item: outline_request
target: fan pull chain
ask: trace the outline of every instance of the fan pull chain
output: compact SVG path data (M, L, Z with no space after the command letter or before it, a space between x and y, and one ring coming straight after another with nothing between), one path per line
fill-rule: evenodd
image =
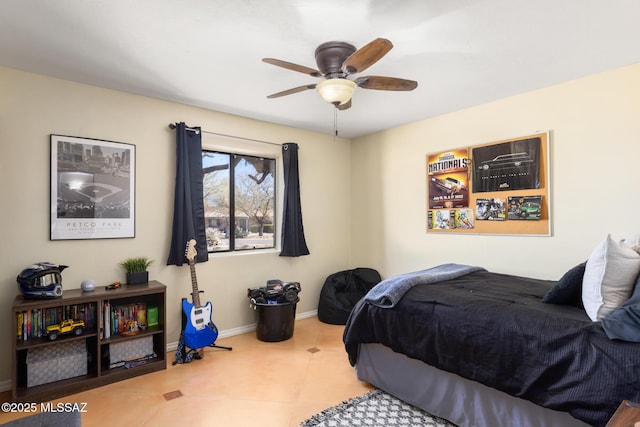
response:
M338 113L338 109L336 105L334 108L334 141L335 143L335 139L338 135L337 120Z

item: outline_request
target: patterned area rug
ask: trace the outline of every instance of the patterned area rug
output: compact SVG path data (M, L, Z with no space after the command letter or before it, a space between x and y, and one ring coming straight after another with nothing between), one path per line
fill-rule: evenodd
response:
M363 426L372 427L403 426L412 427L416 426L435 427L457 427L443 419L431 415L380 390L374 390L362 396L353 398L334 407L327 409L320 413L301 423L301 427L356 427Z

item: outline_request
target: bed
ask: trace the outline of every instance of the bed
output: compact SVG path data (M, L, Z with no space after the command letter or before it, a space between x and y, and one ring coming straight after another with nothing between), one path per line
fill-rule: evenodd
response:
M356 304L345 326L344 341L350 363L355 366L358 378L459 426L495 427L500 426L604 426L623 400L640 401L640 342L627 341L615 336L615 331L605 332L602 321L593 321L578 300L582 291L583 264L569 271L559 282L490 272L473 266L445 265L388 279L372 289L368 295ZM541 302L554 292L564 298L562 303ZM395 294L385 294L379 288L391 281ZM570 275L574 283L569 288L561 281ZM629 301L631 290L622 299ZM632 286L638 273L635 269L633 275ZM640 270L640 255L636 262Z

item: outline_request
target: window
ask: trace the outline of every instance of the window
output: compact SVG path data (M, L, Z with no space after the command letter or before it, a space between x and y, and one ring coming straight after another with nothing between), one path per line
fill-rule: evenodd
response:
M203 150L202 158L203 164L203 191L205 215L207 246L209 252L236 251L271 248L275 248L275 159L207 150Z

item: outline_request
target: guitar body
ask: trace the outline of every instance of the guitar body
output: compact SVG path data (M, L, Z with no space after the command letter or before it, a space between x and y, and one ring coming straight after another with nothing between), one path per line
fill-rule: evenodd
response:
M187 247L185 255L189 262L193 292L191 292L193 303L188 302L186 298L182 298L182 305L184 316L184 342L186 346L192 349L198 349L213 345L218 336L218 331L211 318L212 307L211 302L207 302L203 307L200 303L198 288L194 262L196 253L195 247L196 241L192 239L187 243Z
M196 307L185 298L182 301L183 312L186 319L184 333L184 340L186 346L193 349L197 349L209 346L215 342L218 336L218 332L217 328L213 323L211 317L212 307L211 302L207 302L204 306Z

